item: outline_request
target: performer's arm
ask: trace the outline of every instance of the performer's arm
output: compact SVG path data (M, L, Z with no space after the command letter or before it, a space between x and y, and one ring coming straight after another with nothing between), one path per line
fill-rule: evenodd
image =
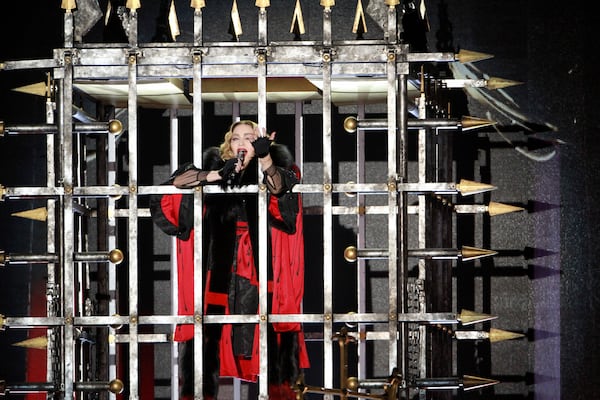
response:
M206 171L193 168L186 171L181 174L174 177L173 181L173 185L179 188L190 188L208 183L217 181L222 179L217 170Z
M192 188L198 186L223 180L223 178L229 176L236 167L238 161L234 158L226 161L222 168L218 170L202 170L197 168L192 165L180 172L176 173L170 178L173 185L179 188Z

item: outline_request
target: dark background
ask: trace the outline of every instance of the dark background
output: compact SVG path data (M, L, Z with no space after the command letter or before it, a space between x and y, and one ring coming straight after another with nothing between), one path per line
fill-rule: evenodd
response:
M560 253L560 293L544 293L550 298L560 301L560 332L551 332L560 335L560 365L553 378L559 377L560 393L532 390L539 399L597 399L600 388L600 374L598 319L600 269L597 264L600 247L597 243L598 210L595 202L599 197L598 153L600 129L598 113L600 87L597 76L600 65L598 35L599 17L587 2L531 1L427 1L431 27L427 43L430 51L435 51L442 19L450 25L443 25L455 49L463 48L494 54L494 58L477 64L486 73L526 83L509 91L524 113L535 120L551 122L558 129L550 135L567 143L559 147L559 153L544 177L544 165L540 164L531 185L544 190L546 179L560 190L550 198L560 200L559 232L555 231L557 225L540 223L532 229L542 238L559 238L554 248ZM52 57L52 49L62 47L62 11L58 0L51 2L4 2L0 8L5 25L11 20L13 28L4 32L0 44L0 61ZM0 137L0 185L9 186L45 185L45 143L42 137ZM45 71L0 71L0 119L8 123L44 123L44 99L12 92L12 88L45 80ZM44 251L45 229L44 224L12 218L10 213L43 205L24 200L0 203L0 251L29 253ZM28 315L29 291L43 280L44 274L40 266L5 267L0 272L0 313L12 316ZM0 334L1 357L0 362L0 380L23 381L23 350L10 345L25 337L23 332L9 330ZM141 3L146 22L151 25L158 1ZM337 9L355 7L355 1L338 1ZM240 8L251 9L254 2L248 6L240 1ZM318 12L318 4L310 10ZM511 164L503 166L510 171Z

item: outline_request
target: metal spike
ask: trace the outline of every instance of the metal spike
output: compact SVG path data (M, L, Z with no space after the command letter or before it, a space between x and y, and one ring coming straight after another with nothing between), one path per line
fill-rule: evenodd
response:
M468 246L462 246L461 251L462 261L469 261L489 256L496 255L497 251L482 249L474 247Z
M46 207L41 207L39 208L17 212L10 214L13 216L24 218L32 220L42 221L46 221L47 220L48 212Z
M507 331L493 328L491 328L489 332L489 339L492 343L501 341L514 339L523 337L525 336L524 334Z
M65 10L66 10L67 13L70 13L73 9L77 8L75 0L62 0L61 4L61 8Z
M200 10L200 9L205 7L205 0L191 0L191 2L190 6L196 10Z
M176 1L172 0L171 3L169 11L168 19L171 36L173 41L176 41L176 37L180 35L180 29L175 7L175 2Z
M297 25L299 34L303 34L305 33L305 29L303 17L300 0L296 0L295 8L294 10L293 17L290 29L290 33L294 33L294 27Z
M522 207L514 206L497 202L490 202L488 205L488 212L490 216L494 216L513 212L523 211L526 210Z
M490 77L486 82L486 88L492 90L501 89L509 87L523 84L523 82L522 82L495 77Z
M499 381L490 379L473 376L468 375L464 375L462 380L463 384L463 390L466 391L477 389L497 384L499 383Z
M39 350L47 349L48 341L48 340L47 336L41 336L33 338L32 338L16 343L12 344L15 346L34 349L41 349Z
M481 313L477 313L473 311L463 309L458 316L457 320L458 319L462 325L469 325L483 322L495 319L498 317L487 314Z
M131 11L135 11L140 8L141 8L140 0L127 0L126 4L126 8L130 9Z
M239 36L243 34L243 32L240 18L237 5L237 1L233 0L233 2L231 12L231 18L236 39L239 39Z
M112 6L111 1L108 1L107 4L107 8L105 14L105 22L104 20L105 26L107 26L111 15L112 10Z
M458 54L455 55L455 59L461 63L470 63L484 60L489 59L494 57L493 55L484 53L477 52L461 49Z
M13 91L33 95L46 97L48 93L48 87L46 82L39 82L33 84L27 85L12 89Z
M457 189L463 196L476 194L485 192L497 189L495 186L478 182L462 179L461 179L459 183L456 185Z
M366 33L367 29L364 12L362 2L362 0L358 0L356 9L354 22L352 30L353 33L357 33L359 30L359 25L362 25L362 32Z
M497 122L491 120L470 116L463 116L461 120L461 126L463 131L490 126L497 124Z

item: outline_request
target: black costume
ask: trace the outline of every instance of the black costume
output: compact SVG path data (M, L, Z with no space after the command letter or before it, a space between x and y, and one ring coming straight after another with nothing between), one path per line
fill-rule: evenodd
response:
M203 269L205 275L204 310L205 314L258 314L258 281L255 254L252 250L257 248L257 194L224 193L205 195L203 223L204 252ZM271 313L300 313L304 286L304 252L301 197L289 190L299 181L299 173L287 148L274 144L269 148L274 167L283 189L278 195L269 194L269 291L272 296ZM255 382L258 372L258 337L256 324L205 324L204 367L204 395L217 397L219 376L232 376ZM191 315L193 311L193 199L191 195L174 194L154 197L150 204L154 222L165 232L178 237L179 315ZM301 369L309 366L303 335L299 323L278 323L269 325L269 383L287 386L295 381ZM193 395L193 353L188 341L182 358L183 396ZM231 184L240 185L257 183L257 163L255 157ZM211 148L203 154L204 171L219 170L224 164L217 148ZM177 342L193 340L193 325L177 326L174 337ZM168 183L172 183L174 178L193 167L188 165L174 173Z

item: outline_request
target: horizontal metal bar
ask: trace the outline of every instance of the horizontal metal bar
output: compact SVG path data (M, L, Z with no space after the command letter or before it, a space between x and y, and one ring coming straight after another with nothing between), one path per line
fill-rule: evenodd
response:
M53 124L37 124L15 125L6 125L0 121L0 136L7 135L32 134L54 134L58 133L58 126ZM72 133L91 134L103 134L112 133L117 134L122 131L122 126L121 122L117 120L107 122L85 123L79 123L73 124Z
M58 392L62 390L61 386L51 382L28 382L24 383L9 383L2 388L8 393L13 394L20 394L44 392ZM118 380L107 382L98 381L94 382L89 381L87 382L73 382L74 390L85 392L110 391L114 393L120 393L123 388L123 383Z
M28 60L8 61L0 62L0 70L12 70L35 69L50 69L59 66L59 63L54 59L37 59L35 60Z
M136 341L139 343L168 343L172 342L172 335L168 334L143 334L141 333L137 335L138 340ZM130 343L130 336L127 334L117 334L113 336L115 343Z
M359 183L307 184L298 184L293 187L292 191L296 193L322 193L326 192L341 193L383 194L393 190L416 193L458 194L457 183L436 183ZM170 185L127 187L115 185L116 186L79 186L72 189L72 197L90 197L94 198L109 197L115 197L127 195L132 191L139 195L191 193L195 190L202 190L206 193L258 193L258 190L267 190L263 185L249 185L238 188L230 188L225 191L217 185L209 185L193 189L180 189ZM4 187L0 186L2 196L1 199L29 199L39 197L57 197L66 195L64 187Z
M0 266L4 266L8 264L24 264L47 263L55 263L59 261L58 255L50 253L40 254L7 253L0 250ZM77 262L100 262L109 261L118 264L123 261L123 254L120 250L116 249L108 252L96 252L74 253L73 256L73 260Z
M55 317L4 317L0 320L3 327L26 329L37 327L62 326L110 326L115 327L128 324L151 325L192 324L197 319L193 316L167 315L155 316L120 316L113 316ZM456 313L407 313L395 315L384 313L346 313L344 314L270 314L265 317L272 323L281 322L322 323L331 320L335 323L389 323L398 322L405 323L409 322L433 324L452 324L458 322ZM207 324L230 323L257 323L265 316L252 314L248 315L206 315L200 316L201 322Z
M344 127L347 132L354 132L358 129L366 131L372 130L387 131L388 127L388 123L387 119L358 119L354 117L347 117L344 121ZM461 127L461 121L456 119L413 119L407 119L407 128L415 130L418 129L432 128L447 129L457 129Z

